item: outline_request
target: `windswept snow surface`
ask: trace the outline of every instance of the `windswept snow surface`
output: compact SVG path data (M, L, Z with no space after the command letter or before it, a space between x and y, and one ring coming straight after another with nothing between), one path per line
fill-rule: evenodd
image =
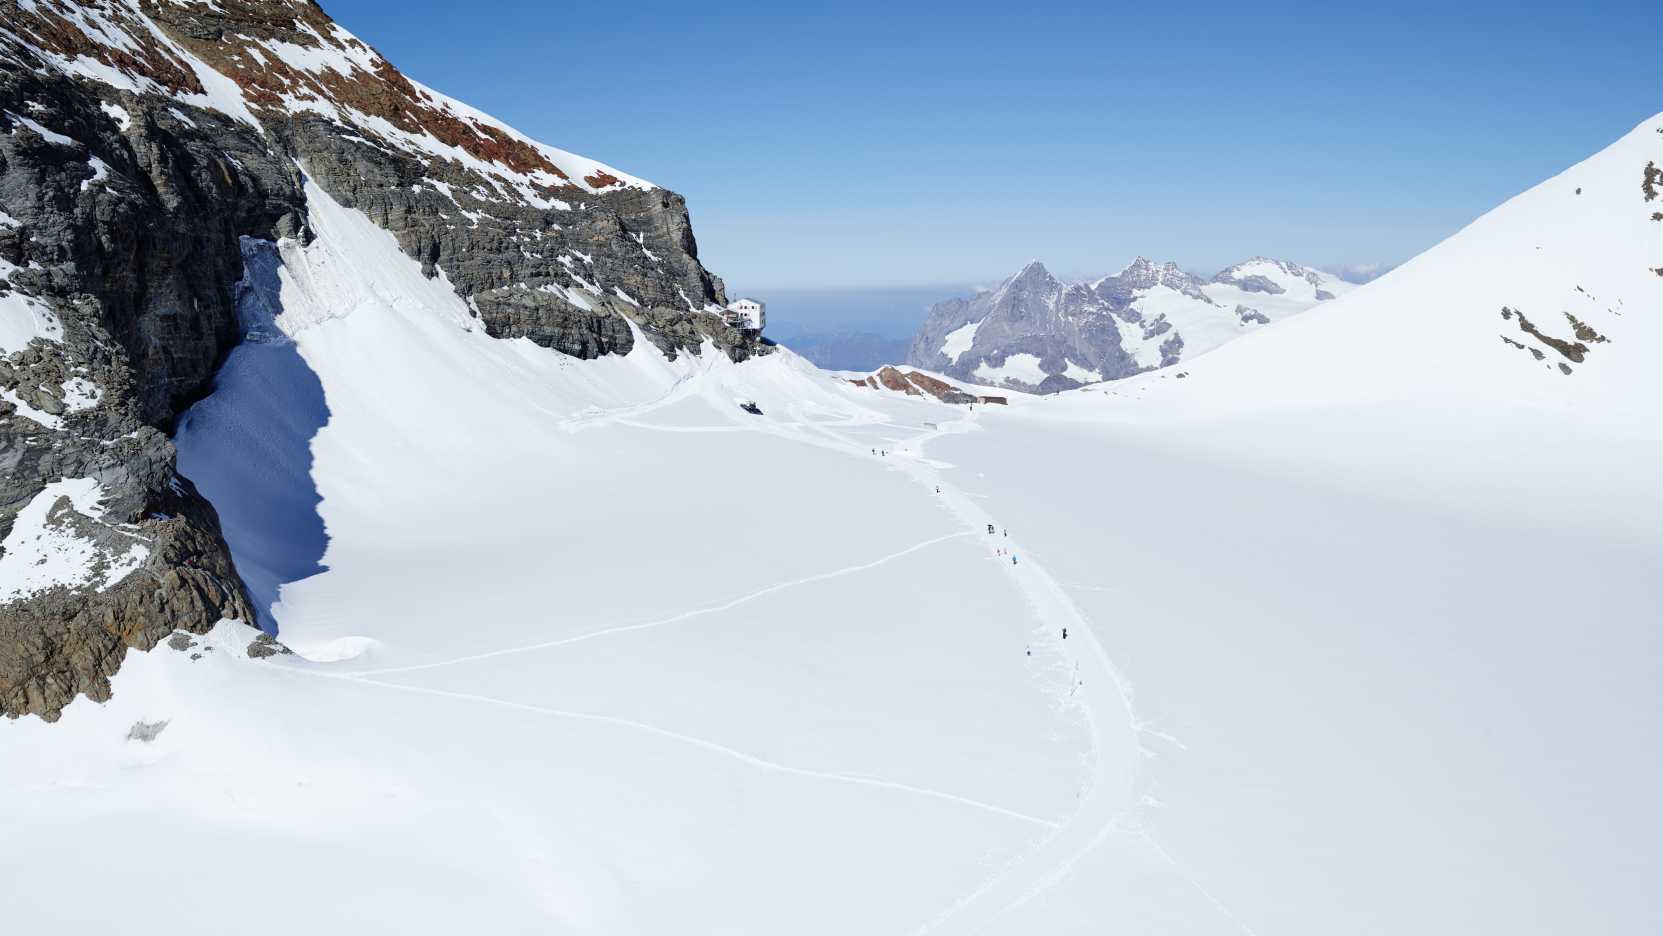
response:
M277 584L270 618L299 656L249 660L247 627L227 622L188 653L164 647L126 661L107 704L78 700L54 726L32 719L0 725L0 824L19 861L0 880L9 920L77 931L323 933L375 930L567 933L1225 934L1658 932L1653 876L1663 861L1660 647L1663 443L1655 353L1663 344L1663 229L1638 202L1640 167L1663 156L1657 119L1613 147L1513 201L1384 279L1170 372L974 410L847 385L785 353L735 366L713 351L667 363L642 340L632 356L583 363L483 335L443 279L427 281L385 233L311 188L313 244L280 244L275 323L323 391L328 419L273 426L255 380L225 378L216 392L221 427L245 418L311 452L310 472L250 481L243 496L280 502L307 484L329 539L319 573ZM1564 337L1568 311L1604 337L1569 373L1499 339L1523 335L1503 304ZM227 483L218 431L179 439L205 490ZM286 534L253 509L227 518L232 548Z

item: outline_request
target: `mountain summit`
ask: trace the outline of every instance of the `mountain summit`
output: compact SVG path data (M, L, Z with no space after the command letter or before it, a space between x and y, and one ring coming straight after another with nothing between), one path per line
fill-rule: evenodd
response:
M913 343L908 361L962 379L1038 392L1051 392L1124 377L1192 358L1256 328L1312 307L1352 288L1338 278L1285 261L1255 258L1233 266L1207 281L1187 273L1173 262L1158 263L1140 255L1117 274L1086 283L1062 284L1037 259L993 289L969 299L951 299L933 306Z

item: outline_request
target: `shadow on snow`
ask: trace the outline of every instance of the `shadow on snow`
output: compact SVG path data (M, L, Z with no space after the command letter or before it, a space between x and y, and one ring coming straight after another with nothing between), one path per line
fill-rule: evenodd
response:
M243 239L245 274L237 289L237 307L243 338L216 375L212 392L181 418L175 435L180 472L192 480L218 511L226 540L256 608L261 629L275 635L278 626L272 612L282 586L325 571L321 562L328 540L317 506L321 500L312 477L311 441L329 419L322 384L274 320L281 311L279 287L280 256L271 242Z

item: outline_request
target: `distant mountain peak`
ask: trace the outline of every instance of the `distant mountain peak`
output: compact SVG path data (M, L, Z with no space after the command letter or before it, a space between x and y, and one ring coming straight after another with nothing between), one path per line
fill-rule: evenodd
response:
M1009 279L1006 283L1045 283L1056 282L1055 278L1040 260L1031 260Z
M995 302L1004 301L1006 297L1039 297L1042 302L1049 302L1061 288L1061 284L1039 260L1032 260L1020 270L1004 281L993 293Z
M1335 294L1332 287L1339 282L1339 278L1293 262L1264 256L1255 256L1226 268L1214 276L1210 282L1237 286L1245 291L1279 295L1297 287L1301 280L1315 290L1318 298L1332 298Z
M1186 360L1247 332L1334 297L1314 274L1297 264L1260 257L1237 264L1211 280L1197 278L1172 261L1155 261L1140 253L1118 273L1087 283L1065 283L1056 279L1039 260L1033 260L994 289L971 299L937 303L914 340L909 362L959 379L1031 391L1049 392L1122 377Z

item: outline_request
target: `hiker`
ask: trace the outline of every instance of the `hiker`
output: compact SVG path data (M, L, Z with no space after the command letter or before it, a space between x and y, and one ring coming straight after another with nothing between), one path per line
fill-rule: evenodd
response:
M989 523L987 526L987 531L989 535L993 535L995 531L995 528L993 524Z
M1063 627L1062 630L1062 639L1066 641L1068 634L1067 627Z
M1017 558L1014 553L1011 554L1012 562L1013 566L1017 564Z

